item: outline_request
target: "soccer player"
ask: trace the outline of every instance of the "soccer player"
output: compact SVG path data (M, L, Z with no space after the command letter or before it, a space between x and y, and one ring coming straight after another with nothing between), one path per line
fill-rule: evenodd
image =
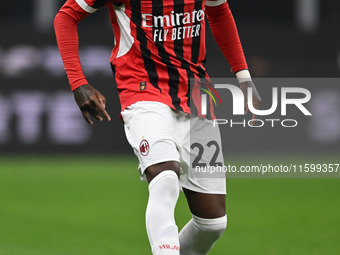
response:
M189 141L190 101L191 79L208 78L204 65L205 59L205 17L207 17L214 37L241 84L242 91L253 86L234 20L226 0L68 0L55 17L55 30L59 48L75 99L87 123L94 124L89 115L100 121L111 119L105 108L105 97L87 82L83 74L79 58L77 24L87 16L103 6L108 8L115 37L115 42L110 61L115 74L126 135L128 140L140 162L140 174L149 182L149 196L146 214L146 227L153 255L199 255L207 254L215 242L225 230L227 222L225 207L226 186L225 178L194 178L189 173L192 165L189 161L191 151ZM185 193L193 217L179 233L174 218L174 211L181 187ZM260 97L254 92L253 97L254 107L258 108ZM197 126L204 122L204 118L195 118ZM224 160L221 151L218 160Z

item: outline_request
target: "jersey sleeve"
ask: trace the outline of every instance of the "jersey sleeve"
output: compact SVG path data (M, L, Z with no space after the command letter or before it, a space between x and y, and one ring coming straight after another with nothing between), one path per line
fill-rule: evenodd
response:
M213 35L217 43L230 65L234 73L244 70L248 68L239 36L235 21L228 4L225 0L215 0L217 1L208 0L206 3L206 12L208 21Z
M83 73L79 57L79 43L77 25L78 23L91 13L95 12L99 8L104 5L105 5L106 1L100 0L67 0L57 14L54 21L54 25L56 37L59 49L64 65L67 75L72 91L79 87L88 83Z
M208 6L212 7L214 6L218 6L226 2L226 0L207 0L205 5Z
M85 11L89 13L93 13L101 7L105 5L107 1L108 0L75 0L78 5Z

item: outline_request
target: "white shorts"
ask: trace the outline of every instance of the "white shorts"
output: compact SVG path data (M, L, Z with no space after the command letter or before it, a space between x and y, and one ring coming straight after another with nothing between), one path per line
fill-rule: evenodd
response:
M213 161L224 165L219 129L212 126L211 121L196 117L190 119L190 115L179 111L175 111L163 103L146 101L140 101L126 108L121 114L124 121L124 126L127 139L139 160L139 169L142 180L145 180L144 170L150 166L159 163L169 161L176 161L181 164L180 186L189 190L209 194L226 194L226 185L225 174L219 175L203 174L195 172L195 165L203 165Z

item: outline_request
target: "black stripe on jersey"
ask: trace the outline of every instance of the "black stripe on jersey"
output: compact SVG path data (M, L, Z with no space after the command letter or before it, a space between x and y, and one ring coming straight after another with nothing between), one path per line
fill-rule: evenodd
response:
M97 2L96 0L92 6L93 8L97 9L105 5L107 1L108 0L97 0Z
M190 108L190 113L193 115L198 116L198 112L197 105L194 104L193 93L193 89L197 89L198 88L194 88L194 84L195 84L194 78L190 78L188 82L189 82L188 85L189 86L188 93L187 95L189 99L188 101L188 105ZM189 103L192 102L192 105Z
M198 75L199 77L204 79L206 74L206 72L201 68L203 67L197 66Z
M187 99L188 97L187 104L190 109L190 78L193 78L194 76L193 72L190 70L190 66L188 62L183 58L183 51L184 53L183 44L183 39L179 40L175 40L174 43L174 51L178 60L181 62L181 67L186 70L187 74L188 82L188 89L186 95ZM184 8L185 4L184 0L174 0L174 12L177 13L185 13ZM181 26L183 26L183 22L181 20Z
M156 48L157 46L159 56L160 56L162 61L166 66L168 71L169 79L169 94L172 100L172 105L178 110L183 110L181 106L180 105L181 102L179 97L178 97L179 75L178 69L174 67L170 60L170 57L168 53L166 53L163 42L155 42ZM163 16L163 1L156 0L152 0L152 15L155 16ZM153 33L155 33L155 27L153 27Z
M141 13L141 1L139 0L131 0L130 2L132 11L131 18L131 19L136 25L137 40L138 40L140 44L140 48L144 63L145 69L147 72L152 86L159 90L161 92L162 92L158 85L158 76L155 63L152 59L151 56L151 52L147 47L147 38L145 32L141 28L142 24Z
M113 75L113 77L115 85L117 84L116 79L116 70L112 63L110 63ZM121 90L117 89L119 93L120 91L121 93Z
M201 34L200 32L199 35L200 36L194 37L193 36L192 41L191 52L192 52L191 61L192 63L197 64L199 55L200 48ZM195 0L195 10L202 10L203 8L203 1L201 0ZM197 22L193 25L195 25L199 24L199 21L195 21Z
M191 95L191 89L192 85L191 84L191 80L194 76L192 72L189 70L187 70L188 83L187 87L188 85L188 88L186 96L188 98L187 103L187 105L190 109Z

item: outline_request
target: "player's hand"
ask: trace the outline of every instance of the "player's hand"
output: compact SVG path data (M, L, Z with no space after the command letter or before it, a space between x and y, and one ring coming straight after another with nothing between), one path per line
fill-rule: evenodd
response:
M93 123L89 116L89 114L93 116L96 120L102 121L104 116L107 121L111 121L111 119L105 109L106 99L102 94L90 85L86 84L78 88L73 91L75 100L79 107L85 120L90 124L93 125Z
M248 114L249 110L248 103L248 95L247 91L248 87L251 87L252 89L252 97L253 106L255 109L259 109L260 103L262 100L253 82L251 81L245 81L240 83L240 87L244 95L244 100L245 98L244 105L244 110L245 114ZM252 120L251 124L252 126L255 118L256 120L256 116L254 113L252 116Z

